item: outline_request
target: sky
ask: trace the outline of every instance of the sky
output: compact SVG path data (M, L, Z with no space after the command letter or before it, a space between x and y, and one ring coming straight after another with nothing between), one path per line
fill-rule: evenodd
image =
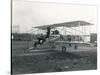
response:
M32 27L46 25L58 23L68 22L70 21L74 21L81 20L89 22L95 25L91 26L91 28L89 27L85 27L86 30L87 28L87 32L98 32L96 31L97 19L97 8L96 6L88 5L79 5L73 4L75 5L71 4L55 3L37 2L26 0L13 0L12 5L12 23L13 27L15 25L19 25L20 27L20 32L30 32L32 28ZM75 31L73 31L68 28L66 29L73 32L71 33L75 33ZM80 27L79 29L81 29Z

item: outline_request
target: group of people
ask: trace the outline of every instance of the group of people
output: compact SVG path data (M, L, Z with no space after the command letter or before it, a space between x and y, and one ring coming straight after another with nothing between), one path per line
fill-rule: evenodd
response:
M50 32L51 28L49 27L47 27L47 31L46 36L42 34L41 35L37 37L37 41L34 43L34 47L37 47L38 44L43 44L46 40L46 39L50 37Z

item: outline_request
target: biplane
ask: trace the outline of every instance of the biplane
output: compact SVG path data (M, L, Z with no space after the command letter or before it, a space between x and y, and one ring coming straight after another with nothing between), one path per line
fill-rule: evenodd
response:
M64 52L66 52L66 50L71 49L69 48L78 49L78 47L82 46L83 45L89 45L90 47L91 43L90 42L86 42L84 39L84 35L73 35L69 34L71 35L66 35L66 36L62 34L60 34L60 31L55 28L59 27L63 27L71 29L74 27L87 26L94 25L90 23L85 21L73 21L71 22L67 22L55 24L49 25L47 25L32 27L40 30L45 30L46 31L45 35L41 34L35 38L38 40L34 40L33 38L33 42L32 40L33 44L32 47L30 49L34 50L38 49L39 50L43 50L41 49L45 50L43 49L48 50L56 50ZM66 33L69 31L65 31ZM74 30L76 31L75 28ZM78 29L77 31L79 32ZM82 30L81 32L83 33ZM64 31L63 29L62 31Z

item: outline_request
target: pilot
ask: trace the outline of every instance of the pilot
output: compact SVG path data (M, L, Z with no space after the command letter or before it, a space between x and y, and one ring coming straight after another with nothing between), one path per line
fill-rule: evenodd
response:
M59 32L60 31L56 30L51 33L53 34L59 34Z
M43 44L44 40L45 40L43 34L42 34L37 38L38 40L38 44Z
M70 34L68 37L68 41L71 42L71 39L72 41ZM71 47L72 46L69 42L69 47Z
M51 27L49 27L51 26L47 27L47 31L46 38L49 38L50 34Z

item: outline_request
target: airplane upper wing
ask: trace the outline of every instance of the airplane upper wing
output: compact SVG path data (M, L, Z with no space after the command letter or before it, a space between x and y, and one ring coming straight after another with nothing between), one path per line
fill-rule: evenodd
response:
M48 28L47 27L55 28L58 27L63 27L61 26L68 27L74 27L81 26L92 25L94 25L90 23L85 21L71 21L73 22L68 22L60 23L49 25L37 26L33 28L36 28L44 30Z

